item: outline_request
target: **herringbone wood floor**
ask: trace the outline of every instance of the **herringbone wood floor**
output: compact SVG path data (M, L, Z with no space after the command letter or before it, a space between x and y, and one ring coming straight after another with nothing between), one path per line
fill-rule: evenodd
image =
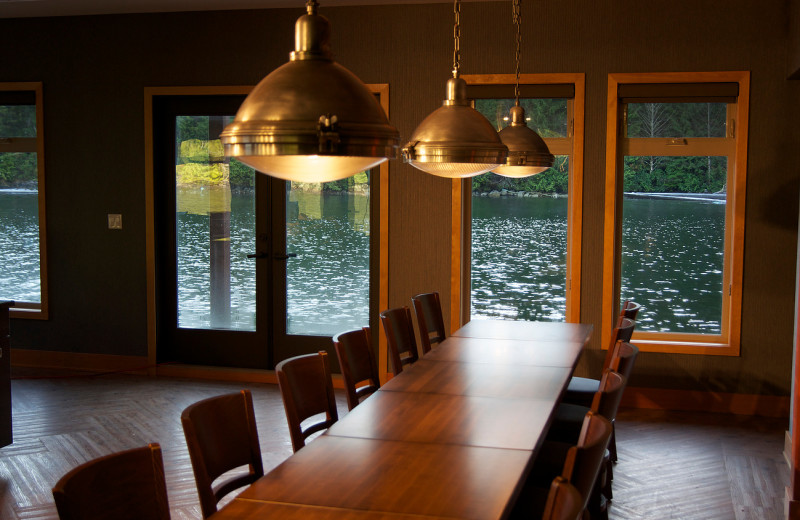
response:
M181 411L191 403L209 396L248 388L252 389L265 468L269 471L292 453L279 393L275 385L230 383L119 375L67 378L63 372L50 378L13 380L14 445L0 449L0 519L57 519L50 489L60 476L79 463L115 451L140 446L153 441L162 444L172 519L200 519L192 472L179 419ZM787 421L720 415L634 411L623 411L617 421L619 461L616 467L611 519L679 519L683 520L736 519L782 519L784 489L790 477L781 453ZM30 377L32 372L16 370L15 376ZM344 398L340 395L340 414L346 414Z

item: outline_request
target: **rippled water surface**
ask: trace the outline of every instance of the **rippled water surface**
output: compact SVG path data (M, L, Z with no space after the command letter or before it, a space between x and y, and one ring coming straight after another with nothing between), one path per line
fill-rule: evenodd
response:
M624 204L622 297L643 304L637 330L718 333L720 329L725 205L706 202L626 198ZM559 321L565 318L567 199L503 197L499 198L473 197L472 317ZM287 249L299 256L288 260L288 328L291 333L329 334L367 324L369 289L369 224L365 214L368 198L362 195L334 195L326 202L298 201L298 211L288 224ZM0 298L40 301L36 192L0 191L0 250L3 256L0 266ZM180 303L181 327L211 327L209 296L210 274L209 217L182 211L178 215ZM254 250L252 199L248 196L232 195L231 204L230 273L231 303L230 329L252 330L255 325L255 273L253 260L245 257Z

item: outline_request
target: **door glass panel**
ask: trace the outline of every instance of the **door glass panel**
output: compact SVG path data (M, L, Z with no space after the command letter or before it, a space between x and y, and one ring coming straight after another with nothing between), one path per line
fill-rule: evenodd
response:
M471 318L522 320L563 321L566 316L566 293L569 156L556 156L555 165L543 173L520 179L499 176L491 172L472 178ZM567 99L520 99L530 127L544 138L562 138L567 136L568 116ZM509 110L514 104L514 99L476 99L476 108L499 130L508 125Z
M726 200L727 157L632 157L625 157L623 211L621 300L634 300L644 307L637 320L637 331L719 334L721 330Z
M325 184L287 183L286 245L288 254L297 256L286 259L287 304L286 331L292 335L329 335L369 325L370 201L370 172L361 172L355 176Z
M176 226L178 305L178 324L179 328L212 329L255 330L256 316L255 261L246 257L255 248L255 171L234 159L225 158L219 136L222 129L232 120L232 116L177 116L176 121L176 177Z
M3 260L0 264L0 298L21 302L41 303L39 223L37 153L0 153L0 230L0 250L3 254Z

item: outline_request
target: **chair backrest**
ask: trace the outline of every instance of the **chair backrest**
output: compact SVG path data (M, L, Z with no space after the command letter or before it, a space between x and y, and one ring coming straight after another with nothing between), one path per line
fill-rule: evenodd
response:
M416 362L419 358L411 316L409 307L405 306L386 310L380 313L380 318L386 335L388 350L388 355L391 362L393 375L397 375L402 372L404 365Z
M239 392L226 394L205 399L188 406L181 414L181 420L198 492L203 518L207 518L217 510L217 503L230 492L253 482L264 475L263 466L251 392L247 389ZM244 465L248 467L247 473L233 475L215 486L214 481L224 473Z
M52 491L60 520L169 520L170 516L161 450L159 444L152 443L147 446L115 453L89 461L71 470L58 481Z
M333 337L333 342L339 363L346 392L348 409L352 410L364 398L370 395L380 387L380 379L371 344L370 328L363 328L342 333Z
M623 316L619 316L615 327L612 333L611 341L604 360L603 370L610 368L614 355L614 349L618 341L630 342L636 322L632 319Z
M442 342L446 337L446 333L443 318L439 292L433 292L415 295L412 299L420 335L420 341L423 354L431 350L432 346Z
M623 303L620 314L621 316L629 319L636 320L639 311L642 305L632 301L627 300Z
M612 431L612 426L610 421L600 415L591 411L586 414L577 445L569 448L563 469L562 476L570 482L579 492L583 500L581 511L585 509L603 462L604 455L609 443Z
M582 516L584 500L576 488L561 476L557 476L552 482L549 491L543 515L541 520L577 520Z
M638 347L628 342L619 341L618 352L612 360L611 369L619 373L628 381L633 370L639 351Z
M312 434L326 429L338 420L338 415L327 353L323 350L315 354L310 354L293 357L280 362L275 368L289 428L293 448L295 452L305 446L305 440ZM317 414L324 414L324 418L304 428L301 423Z
M604 372L600 381L599 390L595 394L591 407L592 411L599 414L609 420L613 422L616 416L619 407L626 382L625 378L621 374L609 369Z

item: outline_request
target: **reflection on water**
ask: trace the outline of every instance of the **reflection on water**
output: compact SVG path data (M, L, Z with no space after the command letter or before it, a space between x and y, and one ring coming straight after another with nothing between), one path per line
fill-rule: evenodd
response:
M287 334L329 335L369 325L369 196L354 194L318 194L291 190L287 212L287 252L297 254L296 258L287 259Z
M639 302L643 308L637 321L637 330L692 333L720 333L725 205L708 201L637 199L624 200L621 298ZM567 199L503 197L499 198L473 197L472 284L472 318L487 318L558 321L564 319L566 307L565 279L566 275Z
M368 325L369 295L369 197L361 194L322 194L291 190L287 195L287 252L298 256L287 259L287 334L328 335ZM187 328L226 328L249 331L256 330L255 261L246 257L255 250L255 215L253 194L235 194L229 195L230 213L230 316L222 318L212 311L210 225L208 216L185 211L177 214L178 230L179 326ZM179 200L193 201L191 207L207 207L197 190L179 189Z
M485 197L472 197L472 287L471 317L520 320L563 321L566 313L566 288L567 200L551 198Z
M693 201L626 199L624 203L622 297L643 304L636 330L720 333L724 220L725 205ZM565 317L567 199L473 197L472 317L559 321ZM289 315L288 326L290 333L331 334L368 324L369 246L368 195L291 194L287 249L299 256L288 260ZM4 255L0 268L0 298L39 302L39 260L36 192L0 191L0 250ZM177 214L179 259L180 327L205 328L210 326L210 233L208 216L185 211ZM230 257L231 328L252 331L255 325L255 262L245 256L255 250L253 196L235 194L230 199Z
M0 190L0 242L0 250L2 257L0 264L0 299L41 303L38 215L38 192L33 190Z
M622 289L620 298L634 300L644 306L637 319L637 330L669 332L719 334L721 330L723 254L725 204L704 201L637 199L625 198L623 207Z

